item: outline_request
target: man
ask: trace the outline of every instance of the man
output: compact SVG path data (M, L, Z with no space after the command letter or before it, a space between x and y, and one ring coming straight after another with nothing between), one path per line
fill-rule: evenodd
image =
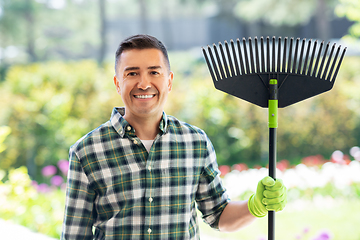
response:
M116 54L114 84L124 103L125 108L115 108L109 121L86 135L70 148L70 163L67 186L66 207L63 228L62 239L199 239L199 230L196 207L201 211L203 220L212 227L221 231L235 231L248 224L256 218L265 216L268 210L283 210L286 200L286 190L281 181L267 177L260 181L256 193L247 201L230 201L220 179L213 147L204 131L165 114L163 110L167 97L172 88L174 75L171 71L166 49L160 41L150 35L136 35L126 39L120 44Z

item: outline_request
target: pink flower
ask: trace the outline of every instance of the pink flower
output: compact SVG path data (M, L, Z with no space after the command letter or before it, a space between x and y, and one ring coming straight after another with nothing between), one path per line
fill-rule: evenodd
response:
M69 161L64 159L63 159L59 161L57 165L58 165L59 168L64 175L67 175L68 170L69 166Z
M62 177L58 175L56 175L52 177L51 180L51 184L55 186L61 186L61 185L64 181Z
M42 184L39 184L37 189L39 193L40 192L43 193L47 193L51 191L50 187L46 184L44 183L40 183Z
M302 159L302 163L306 165L307 166L318 166L324 164L326 162L323 157L324 156L322 156L318 154L318 155L309 156Z
M247 170L248 168L248 166L244 163L241 163L233 165L233 169L240 171Z
M57 169L56 167L52 165L47 165L49 166L45 166L42 170L42 175L46 177L49 177L54 175L55 173L56 175Z
M284 171L290 167L290 165L289 161L284 159L277 163L277 168L282 171Z
M38 182L34 180L32 180L31 184L36 190L38 187Z
M332 239L331 233L327 231L324 231L322 232L315 238L312 240L328 240Z
M219 169L221 173L221 175L222 177L226 175L226 174L230 172L230 167L226 165L221 165L220 167L219 165Z

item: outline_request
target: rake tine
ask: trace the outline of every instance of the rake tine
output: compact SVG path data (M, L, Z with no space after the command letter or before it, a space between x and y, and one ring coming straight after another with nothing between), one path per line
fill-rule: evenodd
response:
M251 72L253 73L255 72L255 68L254 64L255 64L253 53L252 44L252 40L250 36L248 40L249 42L249 50L250 56L251 68Z
M302 62L304 50L306 40L305 37L302 41L301 51L300 54L299 58L299 62L297 70L297 74L300 74L302 66Z
M260 44L261 48L261 72L266 72L265 67L265 61L264 46L264 39L265 38L261 37L261 46Z
M205 58L205 60L207 64L211 76L214 81L218 81L217 80L214 74L213 69L208 58L205 48L202 48L203 54ZM209 52L210 50L210 46L208 46Z
M232 39L231 41L230 41L233 54L233 58L235 63L236 71L236 75L238 76L240 75L240 71L238 63L235 49L234 42Z
M325 78L328 72L328 67L329 69L330 62L332 58L333 53L335 48L335 44L334 43L331 49L330 54L327 61L325 69L322 76L323 79L327 79Z
M341 64L345 54L347 48L344 48L343 52L342 53L339 61L338 61L336 69L332 79L331 78L331 82L335 81L336 78ZM340 47L339 48L340 50Z
M255 47L256 63L256 72L259 73L260 71L259 57L258 46L258 40L256 36L254 39L255 43Z
M306 75L310 76L313 69L313 62L315 54L315 52L317 44L317 39L314 43L312 54L310 60L309 67L307 71Z
M295 53L293 65L292 73L296 73L297 53L298 53L299 45L300 38L297 38L296 41L295 49Z
M290 73L291 67L292 60L291 62L292 54L293 44L294 38L291 38L290 40L289 53L288 64L287 69L287 73Z
M221 43L220 41L219 43L220 53L221 53L224 66L226 74L226 77L230 77L230 74L228 66L225 55L222 44Z
M318 69L319 60L320 60L321 53L324 43L324 41L322 41L319 48L316 61L314 67L312 74L312 77L315 77L315 75Z
M241 74L245 74L245 72L243 58L240 44L240 40L238 39L237 38L237 43L239 55L241 70Z
M216 76L216 80L219 81L221 79L219 73L214 57L212 53L211 48L212 47L208 46L208 50L211 60Z
M328 74L327 76L327 80L331 80L332 72L333 74L334 67L340 51L341 45L337 48L337 49L336 53L334 57L333 61Z
M266 45L267 49L266 48L267 52L267 56L266 60L267 58L267 64L266 62L267 67L266 71L268 72L272 71L270 69L270 39L271 38L267 37L267 47Z
M272 72L275 72L275 65L276 61L275 56L276 58L275 54L276 56L275 52L276 54L275 49L275 41L276 43L275 38L275 36L273 36L272 41Z
M277 58L278 56L277 68L277 72L280 72L281 56L281 37L279 37L278 40L278 53Z
M243 38L243 46L244 54L245 60L244 58L246 65L246 73L249 74L250 72L250 70L248 56L246 44L246 40L247 39Z
M231 70L231 76L234 77L235 75L234 67L233 66L233 62L231 58L231 56L229 48L227 41L223 42L225 43L225 46L228 58L230 70Z
M287 53L286 55L287 51L287 39L289 38L285 37L284 40L283 56L282 71L283 72L287 71L286 70L286 63Z
M213 43L213 48L215 53L216 59L218 63L218 65L221 75L221 79L224 79L225 78L225 74L223 70L223 67L221 66L222 64L220 63L222 63L218 52L217 49L216 45L214 44Z
M308 42L306 55L305 58L304 65L303 69L302 74L305 75L305 71L306 72L308 68L307 64L310 51L312 41L311 38Z
M319 70L317 74L317 78L320 78L320 76L322 72L323 67L327 54L330 43L329 41L326 46L325 51L324 51L322 60L320 66Z

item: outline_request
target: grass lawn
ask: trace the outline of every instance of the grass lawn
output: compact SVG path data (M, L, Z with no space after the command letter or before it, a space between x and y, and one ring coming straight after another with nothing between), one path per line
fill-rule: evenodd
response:
M311 201L300 200L289 203L284 210L285 211L276 214L276 224L275 235L277 240L315 240L320 233L325 231L331 234L331 240L360 240L360 199L342 200L323 197L319 197ZM207 235L222 239L263 240L267 239L267 217L258 220L249 226L235 233L223 233L215 231L202 222L200 227L202 232Z

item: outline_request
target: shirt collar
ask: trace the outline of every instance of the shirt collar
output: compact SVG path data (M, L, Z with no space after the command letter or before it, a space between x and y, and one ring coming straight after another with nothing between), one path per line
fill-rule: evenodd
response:
M125 108L123 107L114 107L111 116L110 121L115 130L116 130L121 137L124 137L126 131L135 131L132 127L123 117L125 114ZM159 128L163 134L167 132L168 124L168 118L165 112L163 112L161 122L160 120Z

